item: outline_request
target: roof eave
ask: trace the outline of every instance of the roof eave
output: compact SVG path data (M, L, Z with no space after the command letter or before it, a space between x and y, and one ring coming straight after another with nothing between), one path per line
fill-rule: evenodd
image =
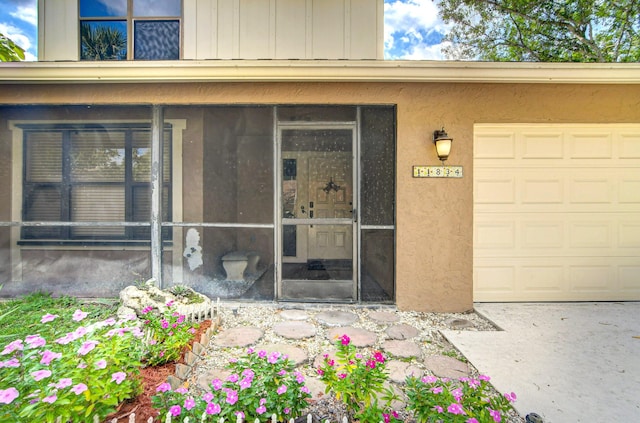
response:
M139 83L172 82L397 82L513 83L600 84L640 84L640 63L567 63L493 62L416 61L274 60L216 60L212 61L139 61L117 62L18 62L2 63L0 67L0 83Z

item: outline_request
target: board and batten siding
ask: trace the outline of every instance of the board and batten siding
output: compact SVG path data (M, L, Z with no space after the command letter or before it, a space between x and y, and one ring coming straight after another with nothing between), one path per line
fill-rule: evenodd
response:
M322 59L383 60L384 10L383 0L183 0L182 32L181 37L181 58L187 60L235 59ZM39 61L79 61L79 20L77 0L38 0L39 14Z
M640 300L640 167L640 124L477 124L474 128L474 301L591 301Z

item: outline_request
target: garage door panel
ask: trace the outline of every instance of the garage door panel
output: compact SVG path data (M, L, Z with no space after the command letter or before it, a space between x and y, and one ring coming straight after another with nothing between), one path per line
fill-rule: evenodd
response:
M636 221L622 221L618 223L618 247L626 249L634 249L634 251L627 252L627 254L637 254L640 258L640 222ZM638 276L640 279L640 274Z
M564 202L564 184L562 178L541 178L540 176L534 177L525 176L522 177L520 185L522 188L522 198L521 202L527 204L560 204Z
M631 204L635 204L640 205L640 179L636 179L622 178L619 184L619 203Z
M474 156L479 158L488 159L514 159L516 156L515 146L516 146L515 134L503 131L495 132L487 131L486 133L480 134L474 139Z
M617 125L573 124L500 124L496 125L476 125L474 142L481 140L474 156L474 293L476 301L537 301L640 300L640 178L640 125L626 124Z
M564 135L562 131L555 131L553 132L533 133L525 132L521 134L522 158L531 160L540 159L562 159L564 156Z
M487 222L480 222L475 226L474 237L476 248L493 250L498 249L511 250L516 247L515 242L516 235L515 232L515 222L503 221L504 222L494 221Z
M623 159L640 159L640 133L634 132L626 132L620 134L618 143L619 147L619 157Z
M487 173L483 178L482 171L480 175L476 175L476 183L474 189L474 195L475 201L479 204L513 204L516 202L515 189L516 185L515 178L507 173L499 174L492 172Z
M596 133L583 133L577 132L575 133L569 133L568 137L569 154L569 158L574 159L609 159L613 158L613 151L612 134L608 132Z

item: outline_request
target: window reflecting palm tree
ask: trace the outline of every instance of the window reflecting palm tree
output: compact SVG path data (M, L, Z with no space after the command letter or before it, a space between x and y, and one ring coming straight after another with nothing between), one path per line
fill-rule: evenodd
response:
M84 22L81 26L81 60L126 60L127 52L126 53L127 43L126 34L116 28L105 25L94 25Z

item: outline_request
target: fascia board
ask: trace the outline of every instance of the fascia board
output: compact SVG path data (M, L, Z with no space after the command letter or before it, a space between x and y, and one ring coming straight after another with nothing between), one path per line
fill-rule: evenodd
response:
M564 84L640 84L640 63L563 63L414 61L347 61L217 60L211 61L88 62L10 62L0 64L0 83L108 83L201 82L434 82L469 83L541 83Z

